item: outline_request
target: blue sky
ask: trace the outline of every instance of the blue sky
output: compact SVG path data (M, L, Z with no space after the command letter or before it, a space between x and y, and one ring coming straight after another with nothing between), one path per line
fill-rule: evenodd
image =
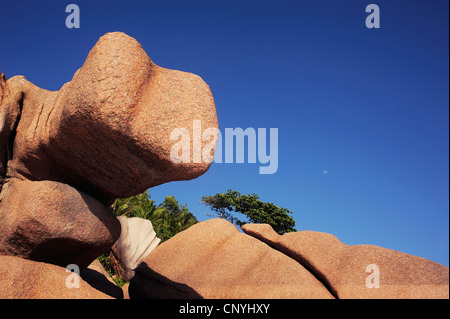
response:
M110 31L122 31L138 40L155 63L163 67L191 72L200 75L210 86L215 99L220 128L278 128L278 171L272 175L259 175L259 164L214 164L206 174L195 180L169 183L149 190L153 198L159 202L167 195L173 195L182 203L186 203L199 220L208 219L209 209L198 203L201 197L232 189L245 193L258 193L260 198L291 210L298 230L310 230L331 233L347 244L372 244L427 258L449 266L449 39L449 1L307 0L250 1L244 0L173 1L169 0L129 1L21 1L1 0L0 69L9 77L20 74L43 89L56 90L70 80L100 36ZM79 30L65 28L66 6L71 3L79 4L81 13ZM374 2L380 7L381 29L367 29L365 6Z

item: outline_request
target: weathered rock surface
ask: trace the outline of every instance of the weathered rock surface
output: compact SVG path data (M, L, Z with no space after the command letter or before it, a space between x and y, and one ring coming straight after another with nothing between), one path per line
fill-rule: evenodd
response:
M338 298L354 299L359 298L367 299L372 298L400 299L449 298L449 268L423 258L376 246L368 245L345 245L332 235L324 233L308 231L302 231L278 235L268 224L247 224L242 227L244 232L259 239L274 248L293 258L303 265L319 278ZM376 265L379 271L379 288L370 288L375 282L373 277L375 269L367 266Z
M135 270L147 255L158 246L161 240L157 238L151 222L145 219L136 217L130 218L123 216L119 216L118 219L121 225L121 231L119 239L114 244L111 250L111 261L118 275L125 281L129 281L135 275Z
M76 274L66 272L65 268L45 263L32 261L17 257L11 256L0 256L0 298L3 299L111 299L111 297L93 288L89 284L79 277L79 288L73 287L75 279L68 277ZM67 280L70 285L65 285Z
M38 261L43 261L65 267L70 264L76 264L81 268L85 268L97 257L108 250L120 236L120 224L116 217L102 204L90 196L79 191L65 184L49 181L25 181L13 180L5 184L1 193L0 210L0 254L17 256Z
M192 142L189 163L174 163L170 156L171 150L176 141L171 139L171 132L177 128L185 128L193 136L193 120L200 121L202 130L196 133L200 135L201 150L213 138L201 140L204 129L218 127L214 101L208 85L199 77L194 74L162 68L154 64L138 42L124 33L114 32L101 37L71 81L63 86L58 92L50 92L37 87L22 77L13 77L6 82L6 99L1 107L8 111L7 117L13 118L18 116L15 110L20 109L20 120L16 129L13 157L8 164L8 175L12 178L36 180L51 180L65 183L106 202L140 193L151 187L170 181L192 179L204 173L211 164L206 162L194 163Z
M73 262L83 268L99 255L110 248L120 235L119 222L108 213L107 208L115 199L135 195L157 185L170 181L192 179L204 173L212 162L196 161L193 150L207 146L210 154L214 152L214 136L202 134L208 129L218 127L213 97L207 84L194 74L162 68L154 64L136 40L118 31L101 37L71 81L58 91L52 92L39 88L20 75L8 79L0 72L0 235L0 254L14 255L64 266ZM199 136L196 146L190 145L190 161L178 163L171 158L171 150L176 141L170 133L177 128L184 128L192 135ZM201 128L193 124L201 122Z
M296 261L252 237L239 232L237 228L230 223L222 219L214 219L197 224L182 232L160 245L145 258L143 263L138 267L129 287L130 298L314 298L334 298L323 285L308 271Z

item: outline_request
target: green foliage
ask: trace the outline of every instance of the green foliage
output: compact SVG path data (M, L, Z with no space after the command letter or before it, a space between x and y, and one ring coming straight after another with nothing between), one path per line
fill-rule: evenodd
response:
M137 217L151 220L158 221L163 213L163 209L156 206L154 201L148 193L145 192L138 195L134 196L128 198L118 199L114 202L114 214L118 216Z
M114 204L114 214L117 216L138 217L150 220L156 233L158 238L160 238L162 242L167 240L179 232L184 230L198 222L194 215L189 211L187 205L180 205L176 199L172 196L166 196L162 204L156 205L155 202L147 192L124 199L117 199Z
M239 226L241 226L247 223L266 223L272 226L272 227L277 233L282 234L296 231L295 227L295 220L289 215L293 213L285 208L279 207L271 203L263 202L259 200L259 196L256 194L243 195L237 191L229 190L225 193L218 193L213 196L203 196L200 202L210 207L215 212L217 217L224 218L233 223ZM245 215L248 221L243 221L239 219L233 214L238 213Z
M160 231L160 235L162 240L166 240L172 237L176 234L180 232L199 222L193 214L189 212L187 205L179 205L178 201L172 196L166 196L162 204L159 205L158 209L162 209L165 213L163 215L163 223Z

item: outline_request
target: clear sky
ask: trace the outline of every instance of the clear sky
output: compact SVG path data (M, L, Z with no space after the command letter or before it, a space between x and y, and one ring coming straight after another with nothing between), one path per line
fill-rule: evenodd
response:
M353 0L279 0L275 1L223 0L192 1L188 0L110 1L91 0L49 1L0 0L0 70L9 77L20 74L43 89L56 90L70 80L100 36L110 31L122 31L138 40L155 63L163 67L199 74L210 86L215 99L220 128L278 128L278 171L271 175L259 175L259 164L213 164L206 174L193 181L168 183L149 190L158 203L167 195L173 195L182 203L186 203L199 220L208 219L208 208L198 203L201 197L232 189L245 193L258 193L261 199L292 210L297 230L310 230L331 233L347 244L372 244L427 258L449 266L449 4L447 0L371 1ZM380 29L367 29L365 7L372 2L380 7ZM80 29L66 29L66 5L74 3L80 7Z

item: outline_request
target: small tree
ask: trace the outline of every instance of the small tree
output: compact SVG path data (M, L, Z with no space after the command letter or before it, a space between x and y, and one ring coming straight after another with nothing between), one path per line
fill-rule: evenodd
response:
M176 234L180 232L199 222L196 218L188 209L187 204L183 205L179 205L178 201L172 196L166 196L163 202L158 207L158 209L162 209L165 211L164 220L164 226L160 234L162 240L166 240L172 237Z
M240 192L228 189L227 193L218 193L213 196L203 196L200 202L210 207L215 212L217 217L223 218L239 226L241 226L247 223L266 223L272 226L272 227L277 233L282 234L296 231L295 227L295 220L289 215L293 213L285 208L279 207L269 202L269 203L260 201L257 194L242 195ZM247 217L247 221L243 221L234 216L235 213L239 213L244 215Z

